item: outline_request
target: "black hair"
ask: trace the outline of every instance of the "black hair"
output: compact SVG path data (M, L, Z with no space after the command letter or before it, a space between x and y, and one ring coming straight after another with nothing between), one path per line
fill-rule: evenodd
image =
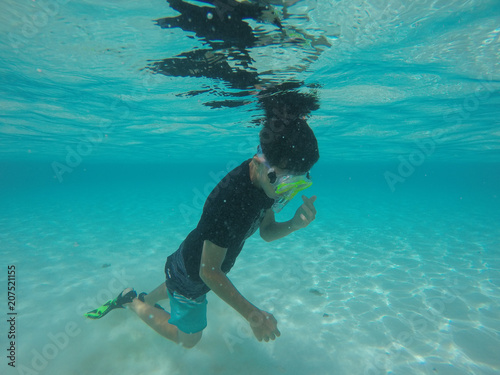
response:
M309 126L305 118L311 111L319 108L317 97L313 94L302 93L297 91L301 84L293 82L266 90L259 100L266 114L263 128L260 132L259 138L263 153L270 164L286 170L303 173L309 171L319 158L319 153L317 140L312 130Z
M319 109L318 99L316 90L319 86L313 85L307 86L312 90L308 92L301 91L305 86L300 82L289 81L266 88L259 94L259 104L264 110L267 119L277 116L291 118L295 118L307 116L313 111Z
M303 173L309 171L319 158L319 153L317 140L312 130L304 119L298 118L293 121L288 121L275 117L268 121L261 131L259 136L262 149L264 155L270 164L286 170Z

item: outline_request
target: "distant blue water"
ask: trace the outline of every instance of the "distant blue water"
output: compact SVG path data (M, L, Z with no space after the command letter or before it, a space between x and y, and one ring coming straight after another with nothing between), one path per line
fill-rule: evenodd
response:
M148 292L163 279L163 260L179 245L198 220L205 193L212 188L215 176L226 168L225 162L194 164L88 164L59 184L46 164L3 164L0 224L3 259L18 268L19 292L19 363L31 369L38 365L42 373L65 372L77 374L137 371L197 374L199 364L208 362L212 372L253 374L257 369L269 374L280 373L385 373L389 371L420 374L445 373L494 374L500 365L495 354L498 345L500 264L499 259L499 209L497 164L425 165L392 193L383 176L387 166L376 164L321 164L313 170L314 185L308 193L317 195L317 219L310 227L269 245L256 237L250 238L229 277L251 302L276 314L283 335L276 343L265 346L252 338L235 312L210 294L209 326L199 348L189 354L156 336L128 311L119 312L103 321L85 322L82 313L112 297L127 285ZM45 364L32 361L52 344L50 336L64 331L67 324L75 324L77 334L64 349ZM293 202L276 218L286 221L299 203ZM142 358L108 367L125 353ZM93 344L105 340L109 348L105 353ZM238 369L245 362L247 370Z
M321 158L311 172L314 183L305 195L317 195L317 219L308 227L276 242L266 243L256 235L248 240L229 277L247 299L276 316L282 336L273 343L257 343L238 314L210 292L207 330L199 346L188 352L157 336L128 310L116 311L100 321L85 321L83 314L130 286L148 292L164 280L163 263L198 222L204 200L220 178L255 152L263 113L256 98L261 86L239 90L223 79L155 74L144 68L152 62L207 48L207 41L187 30L159 28L152 20L178 14L161 0L141 2L6 1L0 6L0 80L0 211L1 299L6 302L7 265L17 266L17 368L8 367L5 354L0 362L1 374L199 374L202 367L205 374L451 374L494 375L500 371L500 228L499 37L500 6L497 1L323 1L303 0L289 7L283 25L298 41L282 40L272 24L248 21L264 43L247 49L252 60L248 69L259 74L260 83L303 82L301 92L317 92L320 108L307 119L318 138ZM301 202L297 197L276 219L289 220ZM3 327L0 340L4 355L9 344ZM227 58L235 70L241 62L235 53Z

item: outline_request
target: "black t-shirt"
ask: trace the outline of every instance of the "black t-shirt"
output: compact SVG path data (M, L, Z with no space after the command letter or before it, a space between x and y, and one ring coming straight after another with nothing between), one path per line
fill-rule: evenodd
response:
M217 245L228 250L220 269L225 273L230 271L243 247L245 240L251 236L259 228L267 209L271 208L274 200L270 198L260 189L254 186L250 180L249 165L251 158L230 172L219 183L210 194L206 200L200 220L197 226L187 237L176 252L169 257L166 267L167 275L167 285L173 289L178 289L180 293L190 298L194 298L200 294L208 292L209 288L205 285L199 276L202 250L204 241L208 240ZM186 276L189 280L185 281L191 286L181 285ZM183 259L178 259L181 254ZM183 269L179 273L179 267ZM184 263L183 268L180 262Z

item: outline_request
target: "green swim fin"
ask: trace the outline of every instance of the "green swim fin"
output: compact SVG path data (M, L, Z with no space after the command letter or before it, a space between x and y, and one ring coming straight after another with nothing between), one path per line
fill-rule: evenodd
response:
M98 308L88 312L83 315L88 318L93 320L102 318L112 310L118 308L123 308L123 304L126 303L132 302L133 298L137 298L137 293L133 290L128 291L124 296L122 291L115 299L109 300L104 304Z
M115 299L108 301L100 307L84 314L84 316L90 319L100 319L112 310L116 308L119 308L123 306L118 306Z

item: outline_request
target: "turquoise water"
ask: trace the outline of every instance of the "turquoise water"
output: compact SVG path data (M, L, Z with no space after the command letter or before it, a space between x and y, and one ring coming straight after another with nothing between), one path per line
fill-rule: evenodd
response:
M499 32L500 8L497 1L316 1L301 1L287 8L283 26L303 33L300 43L279 40L275 26L248 20L264 44L247 48L261 83L303 82L301 92L317 92L320 106L307 120L319 139L321 159L312 171L314 184L306 193L317 196L317 218L309 227L276 242L265 243L257 235L248 240L229 277L247 299L276 316L282 336L273 343L257 343L242 317L209 292L208 326L200 343L189 352L159 337L128 310L115 311L100 321L87 321L81 315L130 286L148 292L164 279L164 262L196 224L205 198L217 181L235 165L254 155L262 114L256 98L260 87L241 88L222 78L166 75L146 69L150 63L206 47L206 42L189 30L159 28L152 20L177 15L164 0L139 2L3 1L1 15L0 224L2 322L7 321L7 265L16 265L16 369L7 365L8 325L1 324L1 374L395 374L497 374L500 370L500 231ZM292 202L276 219L288 220L300 203ZM236 70L241 61L231 55L228 60ZM308 38L328 44L312 46Z

